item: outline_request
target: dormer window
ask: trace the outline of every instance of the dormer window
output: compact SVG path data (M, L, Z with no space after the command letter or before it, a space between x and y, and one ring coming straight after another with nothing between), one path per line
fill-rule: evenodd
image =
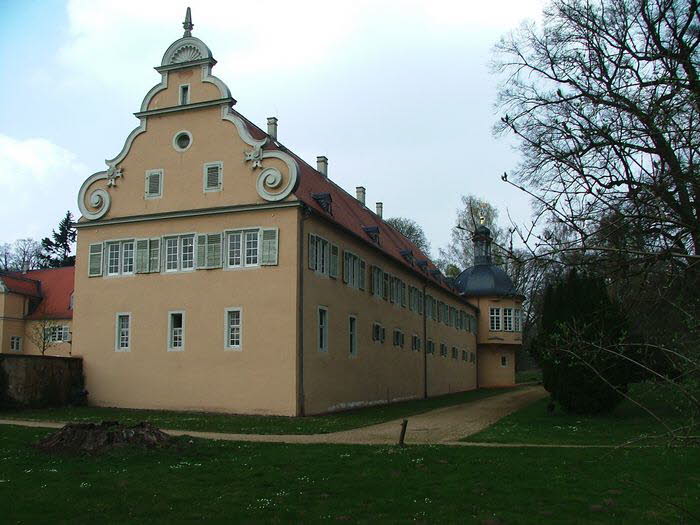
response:
M313 193L312 197L321 207L326 213L332 214L332 198L330 193Z
M373 242L378 243L379 243L379 234L380 232L378 227L376 226L372 226L370 227L363 227L363 231L371 238Z
M179 98L179 104L181 105L185 105L190 103L190 85L188 84L182 84L184 85L180 85Z
M426 271L428 262L428 261L424 259L422 260L418 260L416 264L421 270Z
M408 249L404 249L400 251L400 255L408 262L413 265L414 259L412 251L412 250Z

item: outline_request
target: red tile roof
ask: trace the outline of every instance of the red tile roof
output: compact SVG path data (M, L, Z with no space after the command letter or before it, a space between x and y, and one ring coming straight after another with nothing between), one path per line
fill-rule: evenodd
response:
M0 274L0 278L11 292L42 299L38 306L27 319L72 319L74 311L70 308L71 298L74 288L74 267L63 267L50 269L32 270L25 273L11 272Z
M268 143L264 149L280 149L294 157L299 167L299 181L293 193L305 204L319 215L334 223L387 254L397 262L415 272L428 277L433 283L451 294L459 296L458 292L452 289L444 283L441 276L436 278L431 275L431 271L438 271L437 266L418 247L330 179L324 176L298 156L284 147ZM312 195L319 193L329 193L332 200L332 214L327 213ZM259 139L268 135L242 115L236 112L247 124L252 135ZM368 227L377 227L379 231L379 244L372 241L364 229ZM409 250L413 253L414 263L408 262L400 253L404 250ZM428 261L424 272L415 264L418 260Z
M32 297L41 297L40 282L33 279L27 278L27 276L18 272L2 272L0 275L0 279L8 290L13 293L19 294Z

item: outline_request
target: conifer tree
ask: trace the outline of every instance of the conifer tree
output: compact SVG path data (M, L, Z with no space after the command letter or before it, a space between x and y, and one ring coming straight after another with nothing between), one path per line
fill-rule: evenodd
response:
M59 222L58 231L52 230L51 238L47 237L43 238L41 242L42 252L40 256L42 266L52 268L71 266L75 265L75 256L71 255L72 247L76 239L76 231L73 225L73 218L71 212L67 211L65 217Z

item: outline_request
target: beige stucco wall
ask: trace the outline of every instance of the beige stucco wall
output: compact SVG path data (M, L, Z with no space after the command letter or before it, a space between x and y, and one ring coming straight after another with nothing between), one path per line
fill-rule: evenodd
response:
M21 353L28 354L41 355L41 339L44 329L53 326L68 326L68 330L72 332L72 319L56 319L44 321L34 320L29 320L24 323L23 352ZM72 345L68 342L47 343L46 349L44 355L59 356L67 356L71 355Z
M478 375L480 388L511 386L515 384L515 348L511 345L490 345L488 346L479 346L478 355ZM501 358L505 356L507 360L507 366L502 366Z
M0 353L10 353L10 342L12 336L18 336L23 337L22 347L25 347L24 334L24 329L25 297L21 295L9 292L0 293Z
M489 307L512 308L522 308L522 301L514 298L484 297L475 297L469 299L470 303L476 306L480 312L478 319L478 344L517 345L522 344L522 333L511 331L491 331L489 321Z
M365 243L318 218L310 217L304 223L304 361L305 414L313 414L405 399L424 397L424 360L425 340L422 316L369 293L369 265L376 265L404 280L406 284L422 288L423 283L416 276ZM428 320L428 335L436 342L436 354L427 356L428 376L428 395L432 396L476 388L476 364L461 360L461 350L475 351L475 335ZM308 233L319 235L340 246L339 276L336 280L308 269ZM354 289L342 282L342 252L345 248L366 260L368 272L365 291ZM327 306L329 318L329 352L318 351L318 306ZM349 315L356 315L358 326L358 349L356 357L349 354ZM428 293L439 299L472 313L470 306L458 302L448 294L430 286ZM386 328L386 340L382 343L372 341L372 325L376 321ZM393 331L397 327L404 332L405 343L403 348L393 346ZM411 337L414 333L421 338L421 352L411 351ZM442 341L448 344L449 357L439 357L439 345ZM459 360L451 359L451 346L457 346L460 351Z
M246 212L79 229L77 245L73 355L83 356L90 403L94 405L146 408L209 410L242 413L294 415L296 411L296 315L296 284L297 208ZM279 265L229 270L220 269L113 277L88 277L87 252L89 243L120 238L152 237L187 232L212 232L257 226L279 228ZM242 351L224 350L224 312L227 307L242 307ZM167 352L168 311L185 311L185 351ZM131 348L129 352L115 352L115 322L117 312L131 312Z
M189 84L189 95L191 104L196 103L213 100L220 99L221 95L219 90L213 83L202 83L201 65L181 70L171 71L168 74L168 88L156 94L151 100L148 106L148 110L171 107L179 104L179 86L185 84Z

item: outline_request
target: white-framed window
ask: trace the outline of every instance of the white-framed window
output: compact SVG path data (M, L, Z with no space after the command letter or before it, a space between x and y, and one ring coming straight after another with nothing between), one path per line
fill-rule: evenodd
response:
M242 350L242 311L240 307L233 307L225 309L225 348L231 350Z
M521 332L522 330L522 310L518 308L514 310L514 331L517 332Z
M338 246L336 244L330 243L330 249L329 272L329 276L335 279L338 277L339 269L339 255L340 251Z
M420 351L421 349L421 341L420 337L416 334L414 334L413 336L412 334L411 347L412 351Z
M161 238L155 238L153 239L138 239L135 241L136 251L136 260L135 269L136 273L155 273L160 272L161 248Z
M320 306L318 308L318 352L328 352L328 310L326 307Z
M135 266L134 247L134 240L124 240L122 241L108 241L106 244L106 268L108 276L125 275L129 275L134 273ZM90 273L93 274L93 262L96 266L97 256L91 252L91 266ZM94 275L98 275L95 270ZM96 247L97 245L90 245Z
M88 276L93 277L101 276L103 272L103 243L94 243L89 245L89 253Z
M331 270L331 243L322 237L313 234L309 234L309 268L319 274L325 275L329 275Z
M168 351L183 351L185 346L185 311L170 311L168 314Z
M503 314L502 318L503 322L503 331L513 331L513 323L514 319L513 308L503 308Z
M10 351L13 352L21 352L22 350L22 337L20 336L11 336L10 341Z
M130 334L131 330L131 313L121 312L116 314L115 321L115 351L120 352L129 352L131 347L131 338Z
M501 357L501 367L508 367L508 360L507 356L503 355Z
M258 265L259 261L259 230L254 231L246 231L244 235L245 243L245 262L246 266Z
M188 150L191 146L193 142L193 138L191 133L186 130L181 130L174 134L172 142L173 147L176 151L180 152L184 152Z
M343 282L347 284L349 287L361 290L365 290L365 281L366 265L365 261L355 254L349 251L343 251Z
M490 331L501 331L501 307L489 307L489 326Z
M350 356L357 356L357 320L356 316L351 315L348 319L348 336L349 352Z
M107 275L119 275L120 263L120 243L116 242L112 242L107 244Z
M223 163L219 161L215 162L205 163L203 167L203 180L204 192L216 192L222 190L223 182Z
M179 105L185 105L190 103L190 84L183 84L179 86Z
M45 336L46 340L52 343L58 343L68 341L70 337L70 331L68 325L55 325L45 328Z
M277 229L261 229L257 228L253 229L226 231L226 268L232 268L249 267L270 264L277 264ZM262 251L260 240L262 236Z
M393 334L393 346L395 346L403 348L404 346L404 333L399 329L394 329Z
M163 184L164 170L160 169L154 169L145 171L145 199L152 199L161 198L163 194Z
M374 322L372 326L372 340L376 342L383 343L385 340L385 328L379 323Z
M185 271L194 269L195 262L194 259L194 234L190 235L186 235L180 236L180 270Z
M179 250L179 237L170 237L165 239L165 272L173 272L178 270Z

